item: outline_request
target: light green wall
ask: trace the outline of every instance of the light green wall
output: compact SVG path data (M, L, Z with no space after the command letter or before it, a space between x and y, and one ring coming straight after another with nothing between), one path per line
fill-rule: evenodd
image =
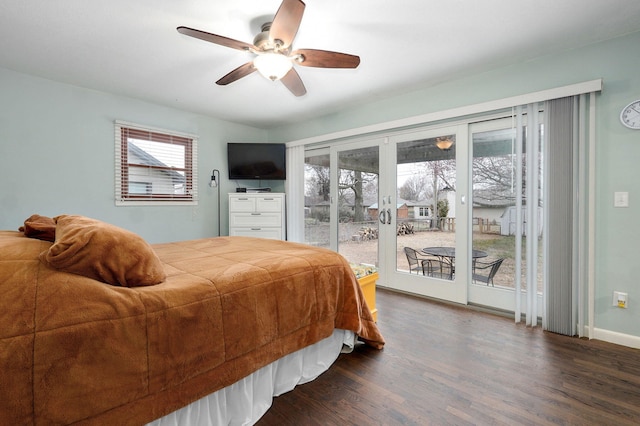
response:
M640 263L636 260L640 247L640 228L637 224L640 206L640 132L623 128L618 121L619 109L640 95L640 32L629 36L485 73L474 75L434 87L350 108L344 112L268 131L252 128L120 96L75 87L0 69L0 229L17 229L28 216L35 213L51 216L66 213L82 214L98 218L135 231L152 243L217 235L215 192L207 186L212 168L220 169L222 177L222 235L227 231L227 192L234 191L235 183L226 179L226 141L269 141L284 142L409 117L604 77L604 90L598 98L596 175L596 327L640 338ZM113 121L117 119L200 135L198 172L201 203L196 207L114 207L114 136ZM629 310L610 307L613 289L629 293ZM631 207L623 209L613 207L613 191L629 191Z
M235 190L235 183L227 180L226 143L230 141L263 141L267 139L266 131L124 97L85 89L0 69L0 229L17 229L31 213L52 216L60 214L80 214L100 219L134 231L153 243L198 238L217 235L217 201L215 191L208 186L212 169L220 169L222 179L221 198L222 234L227 235L227 193ZM198 179L200 198L198 206L114 207L114 123L116 119L198 135Z
M596 202L595 327L640 338L640 242L640 132L624 128L619 121L619 114L622 107L635 99L640 99L640 32L620 38L480 74L473 75L433 87L350 108L342 112L270 131L270 140L286 142L448 109L522 94L600 78L604 78L604 88L597 100ZM613 290L629 293L629 308L625 310L611 307ZM629 191L630 208L613 208L613 195L614 191Z

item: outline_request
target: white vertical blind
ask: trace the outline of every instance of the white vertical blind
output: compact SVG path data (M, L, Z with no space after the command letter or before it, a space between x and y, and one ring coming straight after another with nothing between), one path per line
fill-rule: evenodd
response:
M527 177L526 186L526 213L527 217L526 260L526 325L537 326L537 288L538 254L538 232L539 228L538 213L540 202L539 179L539 158L540 136L537 103L527 105L526 172Z
M515 321L519 323L524 312L526 325L534 327L538 322L538 312L542 317L542 326L546 330L568 335L582 335L585 322L584 301L587 296L585 280L591 273L588 266L590 255L588 234L591 206L588 195L589 180L587 139L592 140L593 132L587 125L585 102L590 102L586 95L550 100L545 103L541 120L537 103L514 108L514 120L516 131L516 153L519 158L525 157L524 167L516 169L517 178L521 178L524 169L525 179L516 181L516 187L521 189L517 194L516 259L522 259L521 247L524 240L526 267L523 286L521 282L522 267L517 261L515 278L516 298ZM542 306L538 306L538 283L540 256L542 256ZM520 301L522 288L526 289L523 306ZM539 224L540 216L538 210L542 206L544 220ZM543 245L542 255L539 245L541 240ZM544 238L539 239L540 229ZM524 197L519 196L524 188Z
M286 209L287 213L287 240L299 242L304 242L304 190L305 178L304 174L305 152L305 147L301 145L296 146L289 146L286 151L287 155L286 168L287 180L285 184L287 197Z
M588 338L594 338L595 296L595 193L596 163L595 159L596 149L596 95L593 91L589 96L589 108L588 123L583 126L588 129L588 182L585 190L586 194L581 197L582 203L585 203L585 219L588 223L588 227L589 231L586 243L587 251L582 265L585 269L587 274L588 304ZM584 303L581 299L579 303Z
M523 179L523 133L523 124L522 122L523 114L521 106L516 106L515 111L516 147L516 184L515 188L516 194L516 219L515 242L515 257L516 261L515 274L515 321L520 323L522 316L522 261L523 219L523 199L522 195Z
M546 233L548 239L549 265L545 278L548 283L547 302L549 306L547 329L562 334L573 335L575 330L574 274L576 270L574 237L577 223L574 219L574 215L577 192L575 177L576 167L574 151L576 144L573 98L563 98L547 102L547 131L549 135L549 195L547 209L549 213L548 231Z
M548 130L550 142L549 153L550 172L549 207L549 266L546 276L549 287L547 294L549 309L547 330L568 335L583 335L585 283L588 273L588 210L587 143L586 109L587 95L571 97L548 101Z
M578 302L577 313L577 333L580 338L584 336L585 315L586 285L588 278L588 228L588 197L584 196L578 197L578 209L579 213L577 251L577 298ZM578 179L577 183L579 188L588 188L588 144L586 126L583 125L578 127L579 137L578 135L577 152L578 157L577 162L579 168ZM578 119L580 123L586 123L586 105L587 95L581 94L578 101L579 106Z
M539 154L541 145L541 128L539 118L540 109L538 103L533 103L523 106L514 107L514 118L516 142L516 192L515 273L515 300L514 321L520 322L524 312L526 325L536 327L538 322L538 286L539 238L541 226L539 211L542 204L542 193L541 188L544 182L540 177L541 159ZM524 255L526 267L524 277L524 286L522 280L523 272L523 241L524 243ZM524 292L524 307L521 301ZM542 312L546 307L542 305Z

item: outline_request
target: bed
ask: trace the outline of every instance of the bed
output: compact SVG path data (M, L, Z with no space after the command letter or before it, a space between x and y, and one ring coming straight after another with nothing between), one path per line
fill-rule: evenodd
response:
M381 350L385 342L372 318L354 274L345 259L332 251L289 242L245 237L223 237L150 245L133 233L94 219L67 214L52 218L35 215L27 219L20 231L0 231L0 375L0 419L12 424L100 424L141 425L149 422L186 424L190 412L207 411L215 420L216 400L228 397L219 405L225 409L236 405L233 389L268 387L275 395L316 376L327 368L352 333L365 343ZM323 367L280 377L273 370L283 370L291 358L294 365L313 361ZM238 423L253 423L271 403L262 399L252 418ZM318 363L314 351L327 351L331 352Z

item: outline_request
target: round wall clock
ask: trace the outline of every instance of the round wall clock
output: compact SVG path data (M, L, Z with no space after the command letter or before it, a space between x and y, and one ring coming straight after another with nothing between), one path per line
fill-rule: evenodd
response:
M631 129L640 130L640 99L632 102L628 105L623 108L620 115L620 120L623 125Z

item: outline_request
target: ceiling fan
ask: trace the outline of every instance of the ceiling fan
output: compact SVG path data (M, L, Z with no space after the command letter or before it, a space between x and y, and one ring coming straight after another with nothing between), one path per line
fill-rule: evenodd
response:
M182 26L176 29L182 34L231 48L250 52L256 55L253 60L238 67L217 81L217 85L226 85L257 71L272 81L279 80L296 96L301 96L306 93L306 89L297 71L293 68L294 64L311 67L326 68L356 68L360 62L360 57L353 55L323 50L309 49L302 49L292 50L291 46L299 27L305 8L305 3L300 0L283 0L272 21L262 25L261 32L254 39L253 44L247 43L222 36Z

